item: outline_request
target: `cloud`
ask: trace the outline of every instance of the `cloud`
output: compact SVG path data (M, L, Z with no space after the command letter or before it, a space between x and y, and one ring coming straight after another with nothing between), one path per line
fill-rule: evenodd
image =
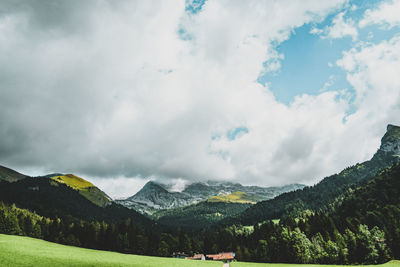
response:
M116 199L123 199L127 198L131 196L136 192L140 190L151 178L145 179L138 178L114 177L103 178L99 177L93 177L89 180L103 191L107 193L111 198Z
M349 18L345 19L344 17L346 13L344 12L340 12L333 18L331 26L326 26L324 29L312 28L310 32L312 34L320 35L322 39L328 38L333 39L338 39L343 38L347 36L351 37L354 42L358 39L358 32L357 28L353 19Z
M385 40L377 44L368 44L358 48L354 48L349 51L345 52L343 58L336 63L347 72L347 79L354 89L356 93L354 102L358 109L356 113L349 117L351 123L352 120L361 120L373 124L381 120L388 121L397 121L400 114L400 81L397 70L400 68L400 36L396 35L389 40Z
M279 185L296 182L312 183L355 162L368 159L376 149L387 123L400 123L395 101L397 76L390 76L391 80L371 78L363 71L376 71L380 75L390 75L375 68L375 64L397 66L396 57L391 64L388 57L360 60L358 53L375 54L373 47L347 52L339 65L349 72L348 79L355 88L358 111L347 117L350 100L347 92L322 92L318 95L299 95L289 106L278 102L269 89L256 82L260 72L276 71L280 56L275 49L277 44L289 38L293 29L322 18L341 7L344 1L258 1L252 2L206 1L196 13L188 12L185 1L119 1L94 1L83 4L79 1L3 1L0 5L0 104L0 163L18 169L38 169L48 172L74 173L93 181L113 197L129 195L129 190L136 190L150 178L166 182L178 180L180 185L188 181L215 179L262 185ZM384 99L390 104L382 109L382 100L372 101L379 93L387 90ZM397 40L386 44L388 51L397 47ZM235 129L245 129L234 135Z
M363 28L370 25L376 24L381 25L389 29L390 29L396 26L400 26L400 0L393 0L391 1L385 1L378 6L377 8L372 10L370 9L365 12L363 17L359 23L359 27Z

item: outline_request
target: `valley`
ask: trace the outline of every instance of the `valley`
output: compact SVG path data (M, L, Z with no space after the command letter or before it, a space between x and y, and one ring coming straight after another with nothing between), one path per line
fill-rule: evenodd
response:
M50 174L33 178L5 167L0 167L0 233L27 236L57 243L99 250L106 250L138 255L159 256L164 258L150 258L142 256L130 256L129 260L138 261L138 266L170 264L175 260L167 258L179 251L189 256L200 252L213 254L225 251L235 251L237 261L231 266L251 266L250 262L326 264L380 264L400 257L400 236L398 230L400 226L400 126L388 125L386 133L382 138L380 147L371 159L347 168L338 173L323 179L314 186L308 187L296 184L279 187L262 187L212 181L188 184L181 192L171 191L170 186L151 181L132 197L114 201L96 186L85 179L72 174ZM96 252L104 263L112 265L125 260L121 254L106 254L112 252ZM50 243L42 243L46 247L56 246L60 253L60 257L71 249L81 249L60 246ZM93 264L79 258L71 260L71 266ZM15 238L12 242L45 242L34 239ZM204 263L188 260L182 260L189 266ZM4 242L15 237L1 236ZM107 261L101 257L113 258L117 261ZM76 254L84 254L90 250L82 250ZM55 258L48 261L55 263L59 260Z

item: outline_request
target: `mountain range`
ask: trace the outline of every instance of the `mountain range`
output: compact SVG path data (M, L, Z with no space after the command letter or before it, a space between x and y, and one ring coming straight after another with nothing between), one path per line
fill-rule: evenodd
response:
M157 210L172 209L195 204L201 201L218 202L247 203L254 204L259 201L271 199L285 192L301 189L306 185L296 184L292 184L280 187L271 187L245 186L238 183L210 181L204 182L196 182L188 185L180 192L176 192L170 191L170 186L152 181L148 181L143 188L134 195L124 200L115 200L120 204L146 214L154 214Z
M171 186L153 181L148 182L141 190L134 195L126 199L114 201L96 186L82 178L71 174L62 174L58 173L37 177L32 177L17 172L9 168L0 166L0 201L17 204L24 208L28 208L46 215L65 216L70 215L77 218L113 220L112 215L118 213L118 217L131 217L143 221L149 221L141 213L163 225L188 226L192 225L207 226L216 223L223 225L239 224L250 225L267 220L278 219L288 216L296 216L307 211L316 211L323 210L349 190L373 178L382 171L400 161L400 127L388 124L386 134L382 137L380 147L370 160L351 166L338 173L322 179L319 183L313 186L306 186L299 184L295 184L278 187L245 186L238 183L209 181L205 182L195 182L188 185L180 192L171 191Z

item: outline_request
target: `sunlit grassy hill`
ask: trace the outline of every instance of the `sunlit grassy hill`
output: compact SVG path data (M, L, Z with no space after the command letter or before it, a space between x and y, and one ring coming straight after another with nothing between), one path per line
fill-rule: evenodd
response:
M76 176L72 174L68 174L64 175L56 176L51 177L51 179L61 184L65 184L75 190L76 190L82 195L95 204L99 206L103 207L111 202L111 198L109 197L102 191L88 181L80 177Z
M219 202L238 203L246 203L255 204L257 201L256 197L252 195L250 195L240 191L237 191L227 195L220 195L211 197L206 201L213 202Z
M65 184L76 190L78 190L90 187L94 187L94 185L88 181L80 177L76 176L72 174L65 174L67 175L57 176L52 177L50 178L60 183L64 183Z

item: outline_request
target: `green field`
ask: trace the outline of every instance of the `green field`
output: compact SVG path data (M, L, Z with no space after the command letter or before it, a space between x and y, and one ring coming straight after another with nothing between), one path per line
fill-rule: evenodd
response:
M168 266L177 266L181 267L188 266L222 266L222 262L202 261L197 261L178 259L130 255L112 252L94 250L62 245L32 238L0 234L0 266L97 266ZM273 265L273 267L294 267L297 265L291 264L262 264L239 262L231 263L231 267L258 266L262 266ZM400 267L400 261L393 261L379 266L389 267ZM307 267L317 266L319 265L307 265Z

